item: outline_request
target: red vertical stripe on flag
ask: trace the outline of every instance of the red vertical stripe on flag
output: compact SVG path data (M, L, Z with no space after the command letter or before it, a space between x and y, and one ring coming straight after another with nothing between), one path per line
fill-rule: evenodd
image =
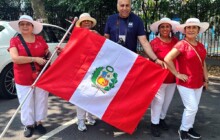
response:
M70 39L66 45L64 49L57 59L47 71L42 76L39 80L36 85L44 89L49 89L49 92L66 100L69 100L72 95L78 86L81 82L87 71L96 57L96 56L102 47L103 44L105 40L105 38L96 35L96 33L90 32L88 34L88 29L77 28L75 27Z
M101 119L124 131L131 134L133 132L141 118L143 116L155 95L161 84L164 80L168 73L168 71L163 69L158 65L156 65L142 57L138 57L132 68L128 74L122 85L120 89L112 101L109 105L105 113ZM130 123L125 123L128 122Z

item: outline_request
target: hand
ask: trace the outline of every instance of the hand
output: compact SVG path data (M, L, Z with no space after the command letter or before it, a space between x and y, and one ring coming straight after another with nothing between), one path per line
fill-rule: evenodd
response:
M159 65L163 68L167 69L167 66L165 62L160 60L161 59L156 59L155 63Z
M34 62L38 63L40 65L45 65L47 61L46 59L39 57L34 57Z
M188 78L188 76L184 74L177 73L175 76L179 79L185 82L187 82Z
M59 47L56 47L57 51L56 51L58 56L59 54L60 56L61 51L62 53L63 48Z
M208 81L204 81L204 84L203 84L206 91L208 88L209 81L208 83Z

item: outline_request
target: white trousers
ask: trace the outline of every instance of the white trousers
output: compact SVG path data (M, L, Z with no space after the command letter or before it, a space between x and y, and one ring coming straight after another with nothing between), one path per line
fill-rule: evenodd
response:
M188 131L191 128L193 128L193 126L195 119L196 113L197 113L200 100L202 92L203 86L197 89L195 89L187 88L183 86L177 85L177 88L179 92L183 103L185 108L184 109L183 115L182 118L182 123L180 127L180 130Z
M48 92L40 88L36 87L35 87L31 92L24 103L21 108L21 121L23 125L28 126L28 125L32 125L36 122L42 121L42 120L46 119L47 115L48 105ZM17 92L18 99L20 104L22 103L27 94L31 87L32 86L22 86L24 85L15 84Z
M154 124L159 124L160 119L165 119L167 112L168 109L172 99L175 91L176 85L177 84L173 83L171 84L162 84L154 98L151 104L151 122Z
M85 120L86 118L87 116L87 118L92 117L92 114L91 114L83 109L77 106L76 105L77 115L77 119L80 120Z

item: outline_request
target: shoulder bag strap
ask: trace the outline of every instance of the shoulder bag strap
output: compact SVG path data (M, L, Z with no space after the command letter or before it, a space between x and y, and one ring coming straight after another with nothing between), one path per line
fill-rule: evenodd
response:
M189 45L194 51L198 57L201 63L203 69L203 64L201 58L198 53L195 49L190 43L185 40L182 41L184 41L189 44Z
M27 53L28 55L28 56L32 57L31 53L28 47L27 46L26 41L25 43L24 39L21 34L18 34L18 36ZM32 71L36 71L36 66L35 68L34 62L29 63L31 64Z

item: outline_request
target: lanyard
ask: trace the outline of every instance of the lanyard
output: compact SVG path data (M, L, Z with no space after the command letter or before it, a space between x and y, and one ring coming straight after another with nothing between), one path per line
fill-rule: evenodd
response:
M121 23L120 19L119 14L116 22L116 40L117 42L119 40L119 36L121 32L120 27L120 21ZM129 14L129 16L126 20L125 33L125 40L126 42L127 30L128 32L128 27L130 16Z

